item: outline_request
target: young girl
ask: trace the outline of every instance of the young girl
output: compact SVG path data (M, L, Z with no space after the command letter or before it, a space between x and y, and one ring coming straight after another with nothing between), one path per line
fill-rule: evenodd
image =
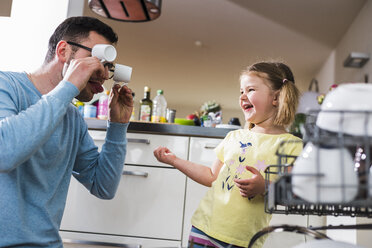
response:
M198 183L211 187L202 200L192 218L192 228L188 242L194 247L247 247L252 236L261 229L269 225L271 215L264 213L264 197L265 189L264 170L269 165L277 164L276 152L280 144L285 141L300 139L287 133L286 129L294 119L299 97L299 92L294 83L293 75L289 67L282 63L261 62L252 65L242 72L240 79L240 106L244 114L245 119L248 124L248 128L229 132L225 138L215 150L217 157L211 168L180 159L165 147L159 147L154 152L155 157L161 162L170 164ZM301 142L289 142L284 148L286 154L298 155L302 148ZM263 245L264 240L260 240L255 243L258 248Z

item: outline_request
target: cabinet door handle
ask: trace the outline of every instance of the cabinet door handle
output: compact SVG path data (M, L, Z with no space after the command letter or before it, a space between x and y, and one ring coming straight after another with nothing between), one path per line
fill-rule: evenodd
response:
M126 175L137 176L144 177L148 177L148 173L147 172L135 171L128 171L124 170L122 173L122 175Z
M81 244L86 245L103 246L108 246L113 247L113 246L117 247L132 248L140 248L143 246L141 245L121 244L117 243L105 242L94 241L84 240L78 240L66 239L62 239L63 243L70 244Z
M208 144L208 143L204 145L204 148L207 149L213 149L217 147L217 144Z
M127 142L136 143L150 144L150 139L142 139L128 138L127 140L129 141Z
M127 141L133 143L137 143L150 144L150 139L139 139L131 138L127 138ZM105 141L105 137L99 137L95 136L94 138L93 136L93 140L98 141Z

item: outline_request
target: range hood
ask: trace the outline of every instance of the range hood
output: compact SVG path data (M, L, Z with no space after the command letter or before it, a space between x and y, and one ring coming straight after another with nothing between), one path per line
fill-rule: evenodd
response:
M145 22L153 20L159 17L161 13L161 0L88 0L88 3L91 10L97 14L104 17L115 20L129 22Z

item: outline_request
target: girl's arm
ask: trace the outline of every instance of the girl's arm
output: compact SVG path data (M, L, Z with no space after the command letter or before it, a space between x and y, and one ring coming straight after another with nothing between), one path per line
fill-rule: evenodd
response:
M166 147L159 147L154 150L154 155L158 161L171 165L177 169L196 182L209 187L212 185L213 181L215 181L221 168L223 164L219 159L216 159L211 168L207 166L202 165L194 163L190 161L184 160L179 158L174 154Z

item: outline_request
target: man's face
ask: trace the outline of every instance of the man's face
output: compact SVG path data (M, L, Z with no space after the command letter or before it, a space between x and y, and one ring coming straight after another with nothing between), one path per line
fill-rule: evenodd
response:
M105 72L103 76L96 72L92 74L86 86L80 93L76 98L80 101L84 102L88 102L93 99L94 94L100 93L104 90L102 86L105 80L109 79L109 72L107 67L105 67ZM84 46L91 48L97 44L111 44L107 39L97 33L92 31L88 38L79 43ZM82 58L91 56L91 52L82 48L78 48L76 52L72 54L67 61L68 65L72 59Z

